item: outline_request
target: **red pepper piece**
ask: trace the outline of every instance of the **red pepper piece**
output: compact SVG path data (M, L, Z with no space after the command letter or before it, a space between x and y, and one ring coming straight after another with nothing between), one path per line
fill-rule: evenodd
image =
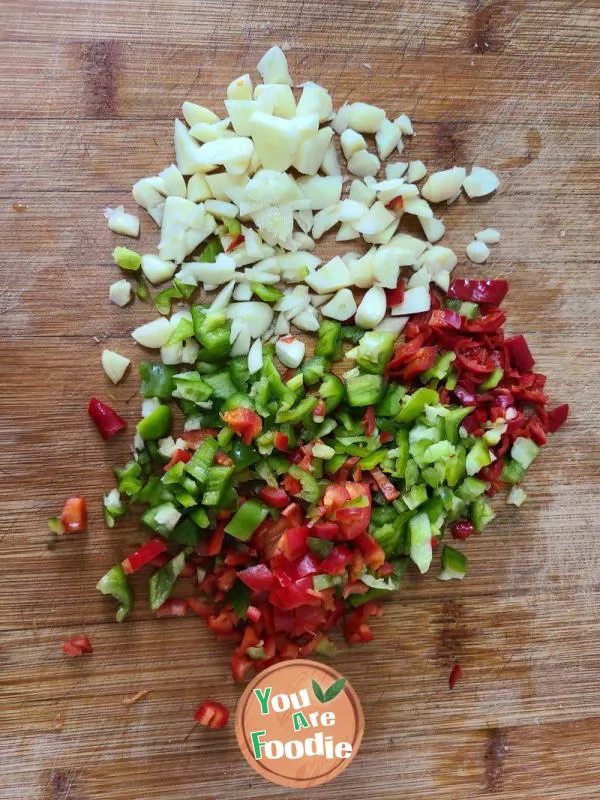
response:
M221 451L217 451L214 458L214 465L221 466L230 467L234 466L234 461L228 455Z
M244 235L240 233L235 236L226 248L224 252L228 253L243 243L245 239Z
M262 614L259 608L255 606L250 605L247 609L246 614L248 620L256 624L261 620Z
M242 682L246 680L250 671L253 667L253 663L251 659L245 655L234 653L231 659L231 665L232 675L235 682Z
M457 354L457 361L465 370L473 375L480 376L486 376L492 373L497 366L489 350L483 347L476 347Z
M370 437L374 432L376 427L375 406L371 405L367 409L363 418L363 423L365 427L365 434Z
M219 432L218 428L204 428L206 429L185 431L181 434L181 438L194 450L198 448L206 438L211 437L215 439Z
M462 667L457 663L453 668L450 674L449 679L449 688L452 690L460 679L462 678L463 672Z
M259 435L262 429L262 420L260 416L250 409L240 407L236 409L222 413L222 417L226 424L237 434L241 437L244 444L249 445L255 437Z
M429 325L433 328L449 328L459 330L461 329L463 322L463 318L458 312L447 309L436 309L431 312L429 320Z
M385 289L387 306L391 307L399 305L403 302L405 293L405 289L403 281L400 279L397 285L394 289Z
M88 409L88 413L91 418L97 427L103 439L107 440L113 437L120 431L126 427L127 422L121 417L107 404L93 397L89 400Z
M465 540L475 532L473 523L469 520L460 520L451 525L451 532L454 539Z
M312 536L326 540L332 540L338 537L340 533L340 529L336 523L327 521L316 523L311 529L311 534Z
M189 451L181 449L175 450L168 463L163 467L163 471L167 472L167 471L180 462L186 463L190 461L192 457L192 455Z
M377 467L372 469L371 470L371 474L375 480L379 488L387 501L390 502L396 499L400 496L400 493L381 469Z
M77 657L93 653L93 649L89 638L85 635L78 635L62 643L62 649L65 654L71 657Z
M85 498L81 497L74 497L66 499L63 509L59 518L65 532L73 533L76 532L85 532L87 529L87 504Z
M224 523L220 523L212 533L207 546L207 556L213 556L218 555L221 551L224 539Z
M215 730L223 728L227 724L229 717L229 711L219 702L211 700L206 700L199 707L194 716L195 721L199 724L210 729Z
M447 293L448 297L464 301L478 303L490 303L496 305L500 305L508 291L508 282L505 280L486 280L454 279L451 284Z
M335 547L334 547L330 554L320 563L320 570L325 573L330 574L339 574L343 573L346 567L352 561L352 552L344 545L340 545Z
M530 372L535 363L525 339L521 334L505 340L504 345L508 353L511 365L523 372Z
M237 577L252 590L258 592L271 590L275 580L272 572L266 564L257 564L237 572Z
M423 345L425 341L425 335L420 333L413 338L397 350L394 354L392 358L388 363L387 368L388 372L393 372L407 363L412 359Z
M302 485L300 481L292 476L287 474L282 481L285 491L292 495L298 495L302 490Z
M375 571L382 567L385 561L385 553L377 541L369 534L365 532L358 537L355 542L363 557L365 564Z
M267 486L264 486L259 489L258 494L261 500L271 507L280 508L284 508L289 504L290 500L289 496L283 488L275 488Z
M429 369L435 364L436 352L434 347L426 346L419 349L403 370L402 377L404 381L409 382L417 375Z
M206 603L201 602L198 598L190 597L185 599L188 606L197 616L207 619L214 614L214 610L212 606Z
M186 600L174 598L167 598L164 602L155 612L155 618L172 617L182 617L187 615L188 611L188 605Z
M500 330L506 319L504 312L499 309L495 310L477 319L473 319L465 320L464 329L470 333L494 333Z
M291 562L305 555L307 548L307 539L310 534L310 528L305 525L287 529L281 537L279 543L279 547L284 556Z
M289 439L288 435L281 432L276 432L274 436L274 446L278 451L283 452L288 452L289 448Z
M162 553L167 550L167 546L164 540L159 537L154 537L145 543L144 545L122 561L122 568L126 574L132 574L150 562Z
M395 197L384 206L388 209L396 213L402 212L404 206L403 195L398 195L400 196Z
M569 408L569 404L564 404L555 408L548 412L548 419L547 428L548 432L553 433L557 431L564 423L568 419Z

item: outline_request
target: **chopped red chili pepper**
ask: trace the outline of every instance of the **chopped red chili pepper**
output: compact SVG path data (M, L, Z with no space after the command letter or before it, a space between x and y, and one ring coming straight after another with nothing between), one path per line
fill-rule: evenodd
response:
M458 664L456 664L451 671L449 678L449 688L452 690L456 685L458 681L462 678L463 674L462 667Z
M375 406L370 405L367 409L363 418L363 423L365 427L365 434L370 437L374 432L376 427Z
M73 533L76 532L85 532L87 529L87 504L85 498L81 497L73 497L67 499L65 503L59 519L65 532Z
M500 305L508 291L508 282L505 280L486 280L454 279L451 284L448 291L448 297L468 302L481 303L490 303L496 305Z
M227 724L229 717L229 711L219 702L211 700L206 700L199 707L194 716L195 721L199 724L210 729L215 730L223 728Z
M371 474L375 480L379 488L387 501L390 502L396 499L400 496L400 492L396 488L382 470L376 467L376 468L371 469Z
M189 451L181 449L176 449L170 459L168 463L163 467L163 471L167 471L180 462L186 463L190 461L192 457L192 455Z
M153 537L137 550L128 557L122 561L122 568L126 574L132 574L147 564L152 562L155 558L167 550L166 542L161 537Z
M107 404L101 401L96 398L92 397L89 402L88 407L88 414L97 427L103 439L107 440L113 437L127 426L127 422L121 417Z
M557 431L564 423L568 419L569 408L569 404L563 404L548 412L548 419L547 428L548 432L553 433Z
M229 253L234 249L244 243L245 239L244 235L240 233L236 235L225 249L224 253Z
M469 520L460 520L451 525L451 531L453 538L463 540L465 540L475 532L474 524Z
M85 635L78 635L62 643L62 649L65 654L71 657L77 657L93 653L93 649L89 638Z

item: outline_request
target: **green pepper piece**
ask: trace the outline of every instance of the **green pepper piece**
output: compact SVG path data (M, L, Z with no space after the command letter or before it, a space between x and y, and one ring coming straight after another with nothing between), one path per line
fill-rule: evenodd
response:
M489 484L474 477L466 477L456 491L456 496L467 503L470 503L485 492L489 486Z
M500 367L496 367L487 379L477 387L477 391L484 392L494 388L499 384L503 377L504 372Z
M171 301L181 299L183 295L180 289L176 286L172 286L159 292L154 299L155 307L160 314L167 315L171 312ZM188 287L193 289L194 287Z
M315 356L305 361L300 369L305 385L310 386L315 384L329 373L330 367L328 360L322 356Z
M342 575L335 575L321 574L313 576L313 587L315 591L321 591L338 586L342 586L343 580Z
M511 484L515 484L520 482L524 477L527 471L516 461L510 458L505 460L505 463L500 477L502 481Z
M348 404L353 407L362 407L377 404L383 396L385 389L385 383L383 379L380 375L372 374L363 374L346 380L346 392Z
M522 437L518 437L514 442L512 446L510 455L513 460L520 464L520 465L526 471L539 453L540 447L530 439Z
M202 403L207 401L212 396L213 392L212 388L200 375L197 371L187 371L189 372L179 373L174 376L174 381L177 387L172 393L173 398L185 400L195 403Z
M121 268L130 271L136 271L140 269L141 263L141 258L138 253L122 246L117 246L113 251L112 255L115 264Z
M324 320L319 327L317 342L315 348L315 355L330 359L334 359L336 355L341 337L342 326L339 322L331 320Z
M402 423L411 422L419 416L423 411L426 405L435 405L439 403L439 395L435 390L427 388L421 388L410 395L406 395L402 398L401 405L401 410L395 418L397 422Z
M171 429L172 423L172 412L169 406L161 404L147 416L141 419L137 426L137 432L144 441L150 440L154 440L165 437Z
M168 598L174 586L177 579L185 567L185 552L182 551L152 575L149 582L149 606L151 611L155 612Z
M475 442L471 448L470 448L466 458L466 468L467 474L471 476L475 475L483 468L492 463L492 458L488 448L483 439L479 438Z
M236 218L228 218L224 217L222 221L223 224L226 229L228 234L232 236L238 236L242 231L241 222Z
M195 546L203 538L203 534L191 516L187 516L178 523L172 531L168 534L167 538L171 541L184 546Z
M298 424L309 414L313 411L318 402L317 398L313 396L307 396L294 406L287 410L282 409L277 412L275 419L276 424L285 423Z
M250 375L247 362L247 357L240 356L232 358L229 362L228 367L231 379L239 391L246 392L248 384L250 380Z
M283 297L283 292L272 286L263 284L258 282L251 282L250 287L253 293L263 301L269 303L274 303Z
M487 524L495 518L495 514L490 504L481 498L476 498L473 502L471 508L471 519L476 530L479 534L484 530Z
M442 569L438 577L440 580L463 579L467 572L467 559L465 555L454 548L444 545L441 558Z
M299 494L300 498L311 504L315 504L319 501L321 494L321 490L317 481L310 473L302 469L295 464L291 464L289 468L289 474L301 483L302 488Z
M121 565L119 564L110 569L98 582L96 589L105 595L112 595L120 604L116 614L116 618L117 622L122 622L126 617L130 611L133 604L133 592L128 582L127 577Z
M341 333L341 339L344 341L350 342L354 344L358 344L362 338L365 333L364 329L360 328L357 326L342 326Z
M141 277L137 279L136 286L136 295L140 301L145 302L149 302L151 298L151 295L147 285Z
M228 371L222 371L212 375L206 375L204 379L205 383L212 388L213 398L225 400L237 394L237 388L232 381Z
M365 372L372 374L382 374L385 368L392 355L396 338L396 334L383 331L367 331L361 339L357 348L347 355L356 359L358 366Z
M245 502L234 515L225 527L225 532L237 539L241 541L248 541L256 530L268 516L269 510L264 504L254 499Z
M323 559L330 554L334 546L334 542L314 537L308 537L307 544L312 553L319 557L321 559Z
M324 400L327 413L331 413L343 400L345 392L345 388L343 382L335 375L332 373L326 376L319 389L319 396Z
M216 506L220 504L227 488L229 479L233 473L233 467L215 466L209 468L206 478L202 500L202 504L206 506Z
M223 252L223 249L219 237L215 236L211 236L207 241L199 257L195 257L194 260L201 263L214 263L218 255Z
M432 560L432 550L431 537L432 533L430 520L426 513L421 512L410 519L408 524L410 537L410 556L422 574L428 570Z
M261 375L266 379L270 395L280 400L283 405L287 408L292 406L296 399L296 394L287 386L283 382L273 359L272 355L263 353L263 365L261 371Z
M359 463L362 470L370 470L382 463L388 456L388 449L378 449L366 456L362 457Z
M218 448L218 442L212 437L207 437L196 450L190 461L185 466L185 471L201 484L205 483L208 473L208 471L212 464Z
M446 482L449 486L454 487L462 480L466 472L466 449L462 444L456 446L455 454L448 459L445 465L445 478Z
M459 428L461 423L474 409L474 407L459 407L449 409L446 415L443 419L445 430L445 438L453 444L457 444L459 441Z
M179 521L181 514L172 502L166 502L150 508L141 515L141 521L155 532L161 535L166 535L171 532Z
M170 399L172 393L175 389L174 375L178 373L178 367L174 366L168 366L154 362L142 361L138 367L141 380L140 394L142 398L147 398L156 397L163 400Z
M437 356L433 367L422 373L419 377L421 383L425 384L434 379L437 380L442 380L447 376L450 370L452 363L456 358L456 354L452 351L449 351Z
M212 358L222 358L228 355L230 350L230 333L231 323L228 321L219 327L212 329L202 329L200 335L199 340L203 347L210 353Z
M391 383L382 399L378 404L376 410L376 415L380 417L394 417L400 412L400 402L402 398L406 393L406 387L395 383Z
M331 475L336 473L343 465L346 461L347 457L345 453L341 453L334 456L326 462L325 469L326 472Z

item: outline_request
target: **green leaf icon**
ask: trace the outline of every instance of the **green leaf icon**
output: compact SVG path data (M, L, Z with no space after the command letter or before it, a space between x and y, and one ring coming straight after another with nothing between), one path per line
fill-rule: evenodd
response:
M346 678L340 678L333 683L326 691L324 695L324 702L326 703L334 699L343 689L346 683Z
M312 688L316 698L322 703L326 702L324 693L317 681L313 679L312 682Z

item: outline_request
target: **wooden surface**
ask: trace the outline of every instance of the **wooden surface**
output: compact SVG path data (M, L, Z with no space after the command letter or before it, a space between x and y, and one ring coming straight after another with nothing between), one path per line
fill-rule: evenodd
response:
M503 185L493 201L468 204L462 200L444 213L450 232L445 240L460 253L474 232L490 224L501 228L503 239L480 268L460 263L462 273L509 277L509 330L525 332L555 401L572 403L572 418L533 467L525 485L530 499L521 510L505 506L486 534L469 541L470 577L461 585L410 576L401 595L376 624L377 641L361 649L342 649L334 665L351 680L363 702L367 730L359 756L340 779L313 792L316 798L506 799L591 800L600 796L599 436L598 219L600 16L596 0L378 0L272 0L149 0L135 4L116 0L3 0L0 9L0 135L3 153L0 181L2 276L0 331L1 556L0 571L0 797L7 800L234 800L300 796L264 783L241 759L231 727L215 734L193 729L192 713L203 698L215 697L234 707L241 690L229 681L229 645L216 642L196 619L152 621L140 597L131 623L115 625L113 605L93 590L96 579L140 537L131 523L108 532L101 521L101 492L111 485L111 466L127 458L128 438L104 444L85 416L89 395L112 399L132 424L139 409L134 375L113 390L98 363L103 344L139 359L129 331L149 315L141 303L122 312L107 302L107 290L116 273L109 256L117 238L108 232L100 211L106 204L128 203L131 183L171 162L171 121L185 98L219 109L229 79L253 68L265 48L284 41L295 80L315 79L331 89L336 102L363 98L412 115L418 135L407 152L435 167L478 162L498 170ZM45 522L71 493L85 493L91 506L91 533L62 540L55 552L48 550ZM61 639L82 631L91 636L94 656L70 661L61 654ZM451 694L446 685L453 661L464 666L464 679ZM154 247L157 234L145 217L142 247ZM129 707L122 698L149 689L148 697Z

